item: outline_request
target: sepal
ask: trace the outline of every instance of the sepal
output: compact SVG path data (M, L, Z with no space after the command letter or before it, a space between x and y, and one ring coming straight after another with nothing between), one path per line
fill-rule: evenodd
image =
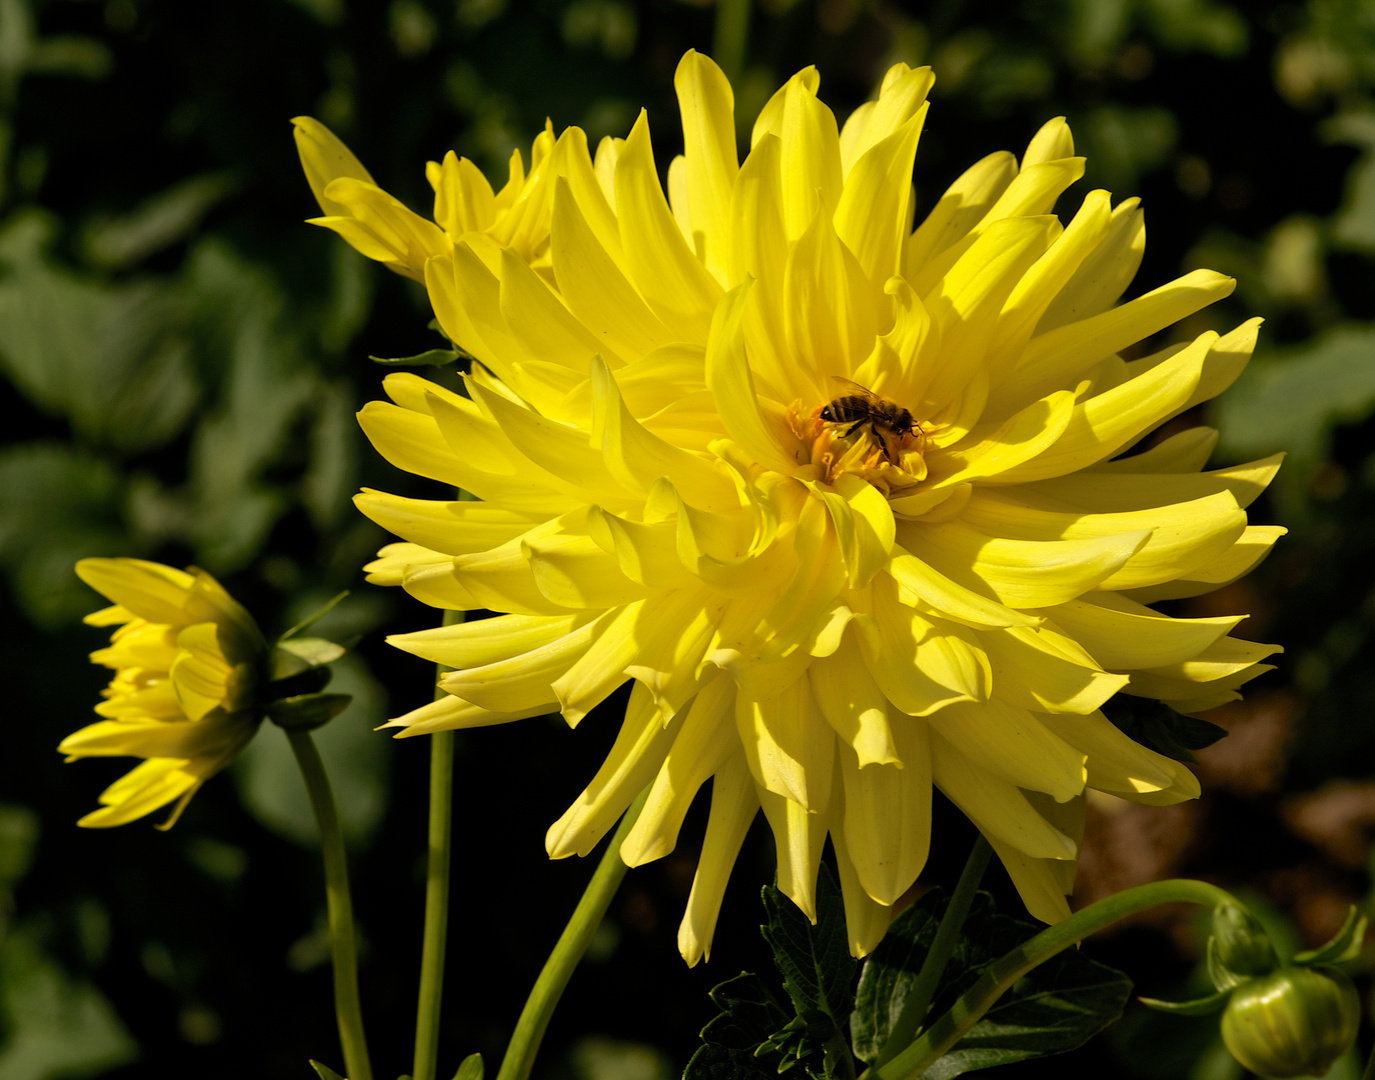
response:
M308 1062L314 1070L320 1080L346 1080L342 1076L324 1064L312 1059Z
M1317 965L1333 965L1345 963L1355 959L1360 954L1369 919L1352 905L1342 927L1330 941L1316 949L1297 953L1293 958L1293 963L1304 966Z
M1279 959L1267 934L1257 919L1242 905L1224 901L1214 908L1212 919L1213 934L1208 943L1208 973L1218 990L1227 990L1253 977L1267 975L1279 966Z
M267 715L275 724L289 731L310 731L323 726L346 709L352 700L351 695L343 694L313 693L284 698L270 702L266 708Z
M484 1080L485 1067L481 1053L474 1053L465 1057L454 1076L453 1080Z
M1231 996L1231 987L1205 997L1183 1002L1173 1002L1145 997L1138 997L1138 1001L1149 1008L1160 1012L1183 1016L1201 1016L1210 1015L1220 1011L1225 1007Z

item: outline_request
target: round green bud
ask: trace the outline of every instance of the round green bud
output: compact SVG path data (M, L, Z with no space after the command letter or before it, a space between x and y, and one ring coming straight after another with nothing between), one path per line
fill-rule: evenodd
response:
M1279 966L1279 960L1267 935L1257 919L1245 907L1232 903L1222 903L1213 910L1212 926L1217 958L1232 976L1257 976L1269 974Z
M1359 997L1349 978L1336 968L1309 968L1285 966L1267 975L1248 980L1234 989L1223 1015L1220 1031L1227 1048L1242 1065L1261 1076L1279 1078L1322 1076L1352 1043L1359 1027L1361 1010Z

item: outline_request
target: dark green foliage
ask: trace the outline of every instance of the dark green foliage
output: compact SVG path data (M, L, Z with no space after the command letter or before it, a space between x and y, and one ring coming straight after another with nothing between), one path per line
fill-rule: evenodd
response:
M1226 735L1226 729L1198 717L1181 714L1159 701L1119 694L1102 706L1102 711L1116 727L1135 741L1177 761L1192 763L1198 761L1190 751L1208 747Z
M880 1057L907 995L911 992L948 902L943 889L930 890L900 916L863 967L856 992L851 992L856 962L849 956L839 892L824 865L818 887L818 920L814 927L773 887L762 892L768 922L761 928L783 979L792 1017L759 976L745 972L711 990L711 999L721 1011L701 1032L703 1043L689 1063L684 1080L748 1080L785 1073L799 1065L813 1078L854 1076L854 1056L871 1065ZM1066 949L1018 980L952 1049L925 1074L943 1080L970 1071L1076 1049L1120 1016L1132 986L1125 974ZM928 1020L933 1022L977 983L988 967L1041 931L1039 926L998 914L989 893L979 892L964 922L961 936L943 975Z

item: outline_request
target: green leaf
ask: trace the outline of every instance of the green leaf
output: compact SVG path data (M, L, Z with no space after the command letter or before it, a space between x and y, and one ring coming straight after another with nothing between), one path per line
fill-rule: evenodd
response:
M1316 949L1297 953L1293 958L1294 963L1302 965L1332 965L1345 963L1355 959L1361 951L1369 920L1352 905L1343 925L1330 941Z
M783 978L790 1012L755 974L743 973L713 988L711 998L721 1011L702 1031L703 1044L689 1061L683 1080L758 1080L800 1067L812 1078L853 1077L853 1062L844 1035L844 1025L855 1000L851 989L856 963L849 953L840 890L823 864L817 884L817 921L814 926L794 903L772 886L762 891L767 921L761 929Z
M1103 705L1102 711L1116 727L1135 741L1175 760L1187 763L1196 763L1196 759L1190 752L1213 744L1227 734L1226 729L1199 718L1178 713L1163 703L1150 699L1118 694Z
M0 367L29 399L46 411L66 417L82 438L129 455L161 446L183 431L198 402L200 392L192 373L181 300L175 287L152 281L135 281L116 287L83 277L55 263L46 253L58 228L54 220L37 211L13 214L0 233Z
M801 1063L812 1077L851 1076L853 1066L846 1037L849 1016L854 1006L853 986L857 962L850 954L841 893L828 868L822 864L818 877L816 897L817 920L814 925L791 900L771 886L762 891L767 920L761 931L770 948L797 1016L765 1042L760 1053L780 1056L779 1072Z
M334 693L311 693L274 700L266 706L267 716L278 726L290 731L312 731L324 726L347 709L352 700L351 695Z
M138 553L131 544L123 518L124 491L117 472L101 458L62 444L30 443L0 449L0 562L8 572L17 600L27 616L41 626L60 626L105 605L102 599L77 579L72 567L78 559L89 556L116 556Z
M701 1031L703 1043L689 1061L683 1075L685 1080L757 1080L761 1077L777 1077L777 1070L772 1059L764 1060L756 1053L771 1035L788 1023L788 1014L770 992L760 977L752 973L743 972L710 990L710 999L721 1011Z
M855 1007L850 1018L850 1033L856 1055L865 1062L873 1062L878 1058L934 939L941 916L949 900L945 889L933 888L925 893L893 922L884 938L865 962L858 985Z
M39 819L37 814L28 807L15 804L0 804L0 888L16 885L27 873L35 854L39 833Z
M455 349L431 349L412 356L392 358L387 358L369 355L369 359L380 365L391 367L441 367L458 363L461 354Z
M1031 971L1002 996L989 1012L944 1056L924 1074L925 1080L945 1080L969 1071L1075 1049L1120 1015L1132 985L1125 975L1085 957L1079 950L1066 950ZM901 1005L891 1003L911 989L947 899L926 895L895 921L883 942L866 961L860 984L857 1015L851 1019L859 1053L866 1061L875 1058ZM988 893L977 894L939 988L930 1016L940 1016L975 983L989 965L1040 931L1041 927L998 914Z
M350 590L343 590L302 619L281 635L279 644L283 643L309 628L322 618L328 614L344 599L350 595Z
M320 1080L345 1080L340 1075L330 1068L322 1063L312 1059L308 1062L316 1073Z
M481 1053L472 1053L463 1060L454 1076L453 1080L484 1080L484 1063Z
M1173 1002L1147 997L1137 997L1142 1004L1158 1012L1187 1016L1200 1016L1211 1015L1224 1008L1231 995L1231 987L1202 998L1181 1002Z
M98 217L87 226L83 238L86 257L93 266L112 269L127 268L188 237L211 208L235 189L237 183L227 174L204 174L185 179L146 200L126 215Z
M7 1036L0 1051L0 1075L7 1080L47 1080L56 1076L94 1076L135 1059L139 1050L108 1000L90 983L72 976L38 945L37 935L25 929L10 935L0 947L0 1014L7 1022Z
M273 678L286 677L304 669L330 664L347 652L343 646L323 638L292 638L278 643L274 652ZM291 658L298 662L294 665L290 663Z
M354 699L347 710L313 735L335 791L348 793L338 804L341 825L349 842L366 842L379 825L387 803L389 763L378 742L387 736L373 730L389 716L385 692L358 655L349 653L327 669L334 673L333 687ZM283 837L310 849L318 846L318 837L313 812L292 751L283 732L265 725L231 767L244 806L261 824Z
M1241 459L1282 450L1290 455L1281 477L1290 472L1301 479L1324 458L1329 432L1335 425L1363 420L1375 406L1375 365L1369 362L1375 347L1375 323L1339 326L1296 348L1271 353L1250 364L1230 390L1213 404L1214 423L1222 432L1219 450L1228 456Z

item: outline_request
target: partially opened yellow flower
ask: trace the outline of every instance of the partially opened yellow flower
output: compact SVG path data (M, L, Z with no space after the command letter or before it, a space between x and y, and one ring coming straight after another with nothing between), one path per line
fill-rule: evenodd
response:
M1229 700L1275 648L1228 637L1238 618L1171 619L1148 605L1207 592L1247 572L1282 530L1248 525L1244 508L1272 478L1278 460L1203 472L1216 433L1196 427L1152 445L1153 429L1225 388L1247 363L1259 321L1126 359L1118 355L1231 291L1232 280L1202 270L1119 305L1143 255L1139 204L1092 191L1066 226L1050 211L1084 169L1063 119L1046 124L1020 159L998 152L969 168L912 231L911 173L932 74L898 64L841 130L818 96L815 69L796 74L762 110L743 164L737 157L731 87L711 60L689 52L676 73L686 152L671 165L664 197L643 114L626 140L605 142L592 163L579 133L553 179L546 274L523 252L466 235L425 263L425 281L441 326L478 360L463 397L410 374L391 375L360 421L379 451L398 467L472 493L481 501L418 500L365 490L359 508L405 541L385 548L369 572L437 608L496 611L496 617L394 637L397 647L456 669L439 682L448 695L391 722L405 735L497 724L558 710L572 726L628 679L634 682L621 732L599 773L547 835L552 857L588 853L645 785L653 791L620 853L632 866L669 854L697 791L711 780L711 811L679 944L689 963L708 954L726 880L749 825L761 807L777 841L779 886L810 916L824 841L834 844L854 952L871 950L927 859L933 784L992 842L1032 914L1049 922L1066 915L1088 788L1158 805L1196 796L1199 784L1185 767L1129 740L1099 709L1119 691L1194 712Z
M294 118L296 144L306 177L325 216L308 222L335 230L359 252L401 274L423 282L426 259L449 254L452 243L462 241L489 259L499 259L500 249L509 247L530 264L548 268L548 247L553 175L570 175L565 162L570 156L587 159L586 138L577 128L556 141L551 123L534 139L528 175L518 148L510 157L508 182L497 192L472 162L449 151L441 162L428 161L425 174L435 194L433 221L421 217L378 187L369 172L329 129L310 116ZM590 172L573 180L583 187L595 183Z
M176 801L170 817L160 828L170 828L203 781L230 763L256 733L261 718L252 701L257 669L267 647L253 619L209 574L193 568L185 572L152 562L122 558L83 560L76 565L80 578L115 604L85 618L88 625L116 627L110 646L91 654L92 661L116 671L95 712L105 718L70 735L57 748L71 759L100 756L133 756L148 759L106 789L99 798L103 807L80 819L80 826L107 827L127 823Z

